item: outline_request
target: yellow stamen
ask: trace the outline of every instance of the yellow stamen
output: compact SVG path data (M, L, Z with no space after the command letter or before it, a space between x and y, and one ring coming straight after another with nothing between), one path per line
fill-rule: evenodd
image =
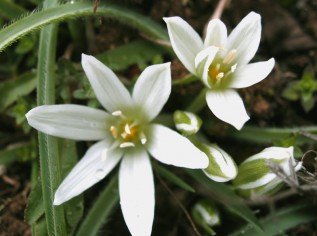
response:
M120 148L135 147L135 144L131 142L124 142L120 144Z
M131 134L131 130L129 124L127 123L124 128L126 133L129 134Z
M122 116L122 111L119 110L117 111L112 112L112 115L115 116Z
M215 80L219 80L223 78L224 76L224 74L225 73L221 72L217 74L215 78L217 79Z
M113 126L111 126L110 129L111 132L113 137L116 138L118 137L118 133L117 129Z

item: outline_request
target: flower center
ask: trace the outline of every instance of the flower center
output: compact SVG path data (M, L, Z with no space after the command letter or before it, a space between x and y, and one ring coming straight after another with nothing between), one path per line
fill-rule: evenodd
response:
M211 86L219 85L223 79L224 79L234 72L237 66L236 62L235 64L236 54L237 53L236 49L233 49L227 53L224 57L220 56L219 53L217 55L215 59L210 65L208 71L208 77L209 75L208 81Z
M145 144L147 141L146 137L142 130L141 126L136 121L132 120L127 117L120 111L116 111L111 114L117 118L118 118L114 125L110 126L110 131L114 139L116 139L117 143L119 144L120 148L135 147L138 143Z

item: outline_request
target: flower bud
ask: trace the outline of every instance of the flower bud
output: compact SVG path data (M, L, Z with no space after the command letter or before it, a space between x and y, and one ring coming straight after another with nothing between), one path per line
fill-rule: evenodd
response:
M282 179L275 174L270 167L270 165L274 164L278 166L280 170L284 172L285 175L290 176L292 173L292 167L294 172L301 168L301 162L295 168L295 161L293 155L293 147L286 148L278 147L271 147L265 149L261 152L246 159L238 168L238 175L233 183L239 194L246 197L254 197L258 196L271 194L275 192L280 188L282 183L283 183Z
M237 176L237 167L234 161L231 156L219 147L218 145L214 144L202 144L202 142L199 146L200 150L204 152L207 156L209 160L209 166L205 169L203 170L206 175L211 179L218 182L225 182L229 181L233 179Z
M192 212L193 218L198 225L199 225L207 231L207 233L212 234L210 235L215 235L215 234L211 227L215 226L220 224L220 220L219 213L217 209L213 203L205 199L197 202L194 206Z
M196 115L194 113L183 111L175 111L174 114L174 122L177 130L181 132L182 134L187 136L192 135L198 132L202 124L202 120Z

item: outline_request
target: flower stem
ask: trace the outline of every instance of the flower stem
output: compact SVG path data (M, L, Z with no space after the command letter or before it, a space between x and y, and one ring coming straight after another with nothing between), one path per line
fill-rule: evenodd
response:
M193 82L195 82L199 80L199 78L193 75L189 75L181 79L175 80L172 82L173 87L174 86L176 86L189 84Z
M187 106L186 111L192 112L194 113L198 113L204 108L206 104L206 100L205 95L206 97L207 88L204 88L188 107Z

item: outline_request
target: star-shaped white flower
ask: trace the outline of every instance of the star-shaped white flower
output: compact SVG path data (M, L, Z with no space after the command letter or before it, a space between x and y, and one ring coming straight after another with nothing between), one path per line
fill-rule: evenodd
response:
M89 148L84 156L68 175L56 191L54 205L59 205L78 195L102 179L121 161L119 172L119 190L121 207L125 221L132 235L141 236L151 234L154 212L155 201L153 175L149 155L166 164L189 168L206 168L208 164L207 156L196 148L190 141L171 129L158 124L149 124L157 116L168 99L171 91L171 80L170 63L152 65L145 69L135 84L132 96L113 72L94 57L82 54L82 65L98 99L103 106L110 114L104 111L79 105L46 105L37 107L29 111L26 116L30 125L40 131L54 136L76 140L101 140Z
M179 17L172 17L164 18L167 25L169 37L173 48L179 59L190 72L200 78L209 89L206 95L207 104L216 117L232 125L239 130L243 127L244 123L250 118L246 112L242 99L234 89L243 88L250 86L259 82L265 78L270 73L273 68L275 63L273 58L267 61L248 64L255 54L259 46L261 34L261 18L259 14L252 12L246 16L228 36L226 27L222 21L218 19L211 20L208 25L206 37L204 42L195 30L189 24Z

